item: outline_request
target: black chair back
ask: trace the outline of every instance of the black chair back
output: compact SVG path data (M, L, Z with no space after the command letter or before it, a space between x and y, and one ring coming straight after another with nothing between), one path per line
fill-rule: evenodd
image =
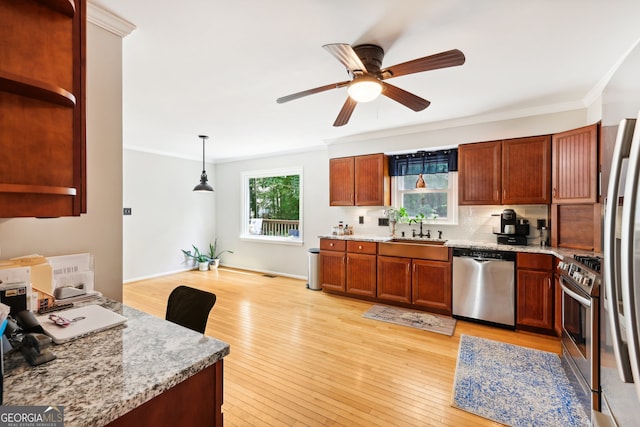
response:
M201 333L205 332L208 316L216 301L216 294L182 285L174 289L169 296L165 318L169 321Z

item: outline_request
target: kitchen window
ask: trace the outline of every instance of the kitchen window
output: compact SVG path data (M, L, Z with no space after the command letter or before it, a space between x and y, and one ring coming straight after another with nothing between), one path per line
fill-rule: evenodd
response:
M422 151L415 153L390 156L390 172L392 176L393 201L394 207L400 208L404 207L410 217L423 215L425 220L445 224L457 224L458 215L457 192L457 149L452 149L428 152Z
M302 168L288 168L272 170L244 172L242 176L243 188L243 227L240 238L251 240L298 244L302 244Z

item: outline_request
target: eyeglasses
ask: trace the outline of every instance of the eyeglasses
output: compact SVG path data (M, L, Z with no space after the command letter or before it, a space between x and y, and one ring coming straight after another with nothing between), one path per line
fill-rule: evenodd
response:
M51 314L47 317L57 325L61 327L66 327L70 325L72 323L85 319L85 317L84 316L78 317L75 318L70 320L56 314Z

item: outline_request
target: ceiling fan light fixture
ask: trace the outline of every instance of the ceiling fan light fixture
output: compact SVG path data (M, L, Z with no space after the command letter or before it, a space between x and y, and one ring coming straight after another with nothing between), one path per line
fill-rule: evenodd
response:
M208 179L207 174L205 168L205 140L209 138L208 136L204 135L198 135L202 139L203 149L203 159L202 163L203 163L202 171L200 179L200 183L196 185L193 189L194 192L213 192L214 190L212 186L208 184Z
M370 102L377 98L382 93L382 85L379 80L371 76L362 76L354 79L348 86L348 95L354 100L358 102Z

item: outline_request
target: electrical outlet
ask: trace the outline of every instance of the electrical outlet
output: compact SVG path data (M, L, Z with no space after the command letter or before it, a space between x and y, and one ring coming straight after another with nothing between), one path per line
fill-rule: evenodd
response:
M359 216L359 224L364 224L364 216Z
M378 226L389 226L389 219L387 218L378 218Z
M132 208L123 208L123 215L132 215Z

